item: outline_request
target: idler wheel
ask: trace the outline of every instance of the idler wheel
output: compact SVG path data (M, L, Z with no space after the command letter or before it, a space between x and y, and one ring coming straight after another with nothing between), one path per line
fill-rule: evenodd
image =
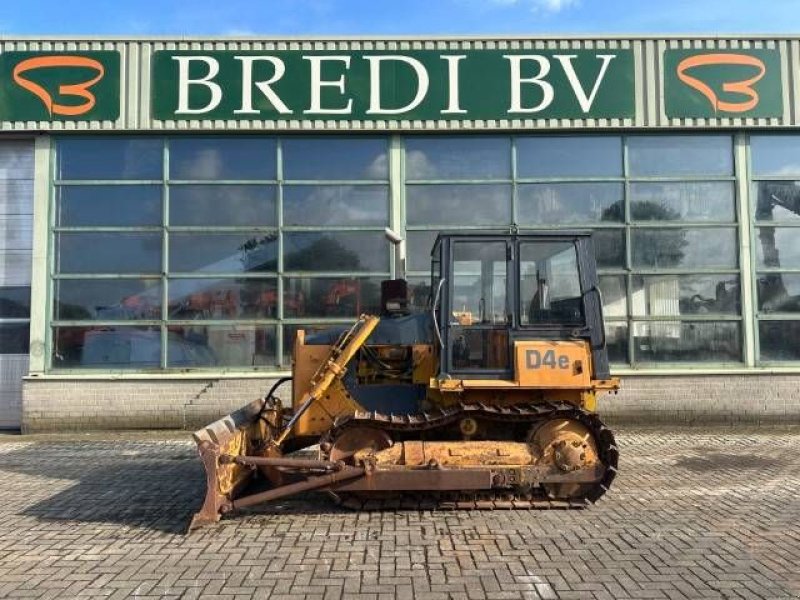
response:
M550 465L559 472L568 473L592 466L599 462L597 443L588 427L576 420L560 418L547 421L534 429L529 438L535 452L540 457L538 463L545 466ZM586 496L594 484L580 483L543 483L543 487L551 498L562 500L580 499Z

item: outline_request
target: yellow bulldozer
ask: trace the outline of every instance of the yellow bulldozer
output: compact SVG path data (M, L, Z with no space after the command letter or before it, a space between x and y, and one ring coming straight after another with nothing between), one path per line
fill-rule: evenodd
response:
M379 509L388 507L472 509L574 508L593 503L607 491L617 471L618 453L613 435L596 414L597 395L619 389L619 381L609 375L602 309L591 236L585 232L510 232L440 233L433 246L428 303L424 309L412 308L405 279L382 282L380 315L361 315L353 325L310 333L299 331L294 342L292 376L279 381L266 396L194 433L207 478L206 498L189 529L216 522L226 513L310 490L325 491L337 502L354 509ZM291 407L279 400L278 388L292 382Z

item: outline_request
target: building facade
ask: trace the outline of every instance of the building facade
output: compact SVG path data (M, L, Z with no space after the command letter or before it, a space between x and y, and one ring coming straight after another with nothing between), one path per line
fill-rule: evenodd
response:
M797 421L800 417L800 49L800 38L600 38L272 39L3 39L0 43L0 341L0 426L33 431L92 428L195 427L263 394L270 381L289 371L294 332L352 320L359 313L376 309L381 280L405 273L420 307L429 298L429 251L438 230L503 229L590 229L594 233L613 373L624 378L623 392L600 403L608 418L732 422ZM397 248L385 236L387 227L406 240Z

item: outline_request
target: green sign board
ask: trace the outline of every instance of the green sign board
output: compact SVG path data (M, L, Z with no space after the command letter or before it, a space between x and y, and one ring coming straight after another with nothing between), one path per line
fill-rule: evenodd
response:
M712 51L684 50L666 50L664 56L665 111L668 117L685 118L744 117L756 118L781 117L783 108L782 97L782 86L779 51L771 49L725 49Z
M270 52L234 51L155 51L152 62L152 109L154 118L165 120L204 119L239 120L485 120L563 118L631 118L635 111L634 67L631 50L545 50L393 51L324 52L295 50Z
M57 52L26 52L10 51L0 54L0 120L10 121L87 120L115 120L120 116L120 55L117 51Z

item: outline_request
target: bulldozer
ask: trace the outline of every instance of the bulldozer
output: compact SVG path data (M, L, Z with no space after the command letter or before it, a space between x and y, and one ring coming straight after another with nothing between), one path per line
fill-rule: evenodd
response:
M521 231L439 233L431 252L430 297L424 309L411 306L405 279L383 281L380 314L363 314L351 325L297 333L293 349L291 376L277 381L269 393L193 434L206 474L207 491L203 505L191 520L190 529L212 524L228 513L312 490L325 492L342 506L363 511L383 508L480 509L578 508L592 504L608 491L617 471L618 453L613 434L597 416L597 396L618 390L620 381L610 375L592 237L588 232ZM291 382L291 403L278 391Z

